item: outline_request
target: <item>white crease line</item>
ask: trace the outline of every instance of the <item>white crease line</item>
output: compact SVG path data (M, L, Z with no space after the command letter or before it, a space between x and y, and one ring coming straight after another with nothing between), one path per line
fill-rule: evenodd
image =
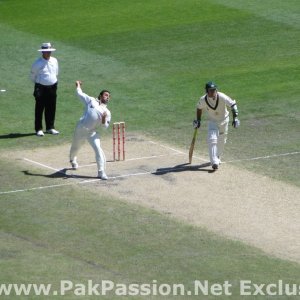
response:
M32 163L43 167L57 172L62 174L66 174L64 172L60 171L60 170L46 165L32 160L25 158L23 158L24 160Z
M113 179L124 178L128 177L139 176L151 174L154 172L152 171L147 171L149 172L144 172L134 173L121 175L109 177L109 179Z
M118 162L124 162L133 161L149 159L154 159L162 157L167 157L171 155L175 155L173 156L179 155L186 154L184 153L173 153L175 154L161 155L156 155L145 157L139 157L127 159L123 161L124 160L117 161L119 160L113 161L114 160L108 161L107 162L108 164ZM90 163L92 164L79 165L78 169L79 168L82 168L87 167L94 166L97 164L95 163Z
M178 154L182 154L187 155L187 153L180 151L176 149L172 148L168 146L163 145L153 141L147 141L150 143L160 146L160 147L168 149L178 153ZM202 161L208 161L199 157L193 156Z
M53 185L36 187L32 188L15 190L10 191L0 192L0 195L4 194L8 194L22 192L32 191L45 189L49 188L62 187L62 186L75 185L89 183L96 182L96 181L104 183L108 181L104 181L99 178L94 178L96 179L82 180L84 181L66 183L62 184ZM109 177L109 181L111 179L116 179L128 177L146 175L154 173L151 171L147 172L143 172L127 174Z
M243 161L250 161L262 159L267 159L277 157L279 157L293 155L300 154L299 150L298 152L294 152L278 154L264 156L252 158L248 158L242 159L232 160L225 162L224 163L229 163ZM223 163L223 161L221 162Z
M61 184L52 185L46 186L35 187L26 189L15 190L3 192L0 192L0 196L2 194L8 194L13 193L24 192L38 190L50 188L60 187L65 186L72 185L76 185L84 183L88 183L96 181L100 181L101 179L98 178L96 179L97 178L89 180L85 180L78 182L72 182Z
M3 192L0 192L0 196L2 194L8 194L13 193L24 192L38 190L50 188L57 187L65 186L67 185L78 184L74 182L72 183L59 184L55 185L43 186L31 188L25 189L15 190Z
M161 146L160 147L168 149L181 154L185 154L184 152L177 150L168 146L163 145L153 141L147 141L150 143L157 145Z
M170 154L166 154L168 155L155 155L146 157L142 157L136 158L126 159L126 161L133 161L137 160L150 159L158 158L163 157L170 156ZM186 153L182 153L178 152L179 153L171 154L172 155L181 155Z

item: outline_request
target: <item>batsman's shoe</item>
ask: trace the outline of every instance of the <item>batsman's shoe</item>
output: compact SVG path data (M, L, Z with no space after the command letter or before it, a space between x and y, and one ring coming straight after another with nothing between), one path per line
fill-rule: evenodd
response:
M217 170L219 166L218 164L213 164L212 166L213 170Z
M58 133L60 132L55 129L51 129L47 130L47 133L55 135L60 134Z
M40 130L36 132L36 135L42 137L40 136L44 136L44 132L41 130Z
M75 170L78 169L78 165L77 161L73 160L74 161L70 161L72 168L73 169Z
M103 180L107 180L108 178L108 177L104 171L98 171L98 178L102 179Z

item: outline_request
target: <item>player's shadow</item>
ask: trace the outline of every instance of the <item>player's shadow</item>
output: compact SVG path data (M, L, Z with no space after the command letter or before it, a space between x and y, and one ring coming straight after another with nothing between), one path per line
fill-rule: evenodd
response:
M154 172L151 174L158 175L163 175L169 173L174 173L190 171L202 171L210 173L214 172L214 170L206 168L211 167L211 164L209 163L205 163L198 165L192 165L188 163L184 163L184 164L177 165L173 167L161 168L158 169Z
M72 170L74 169L70 168L63 168L65 169L58 170L58 171L51 174L44 175L46 174L33 173L27 170L23 171L24 175L33 176L37 176L41 177L52 178L73 179L75 178L80 179L96 179L97 177L82 175L71 174L67 174L67 171Z
M36 133L11 133L4 135L0 135L0 139L8 139L19 138L31 136L36 135Z

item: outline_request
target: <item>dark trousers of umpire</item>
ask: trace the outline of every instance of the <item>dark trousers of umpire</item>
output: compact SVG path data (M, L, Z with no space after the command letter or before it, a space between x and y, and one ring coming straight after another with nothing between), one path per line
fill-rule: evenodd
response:
M45 118L46 130L54 129L55 115L56 110L57 88L57 83L50 86L46 86L36 83L35 86L33 95L34 95L36 103L35 104L35 130L36 132L43 129L42 121L43 119L43 114L45 111Z

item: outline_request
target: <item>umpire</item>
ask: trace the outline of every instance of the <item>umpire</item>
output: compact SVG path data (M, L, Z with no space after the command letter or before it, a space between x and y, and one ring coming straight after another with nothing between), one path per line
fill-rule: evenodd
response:
M54 127L56 107L57 91L57 78L59 70L58 63L57 59L51 56L51 53L57 49L52 48L51 43L47 42L42 44L40 49L37 51L42 52L42 56L36 60L33 64L31 68L31 79L34 83L34 92L33 94L36 100L35 105L35 130L37 136L44 136L42 121L43 117L43 113L45 112L46 133L55 135L60 133Z

